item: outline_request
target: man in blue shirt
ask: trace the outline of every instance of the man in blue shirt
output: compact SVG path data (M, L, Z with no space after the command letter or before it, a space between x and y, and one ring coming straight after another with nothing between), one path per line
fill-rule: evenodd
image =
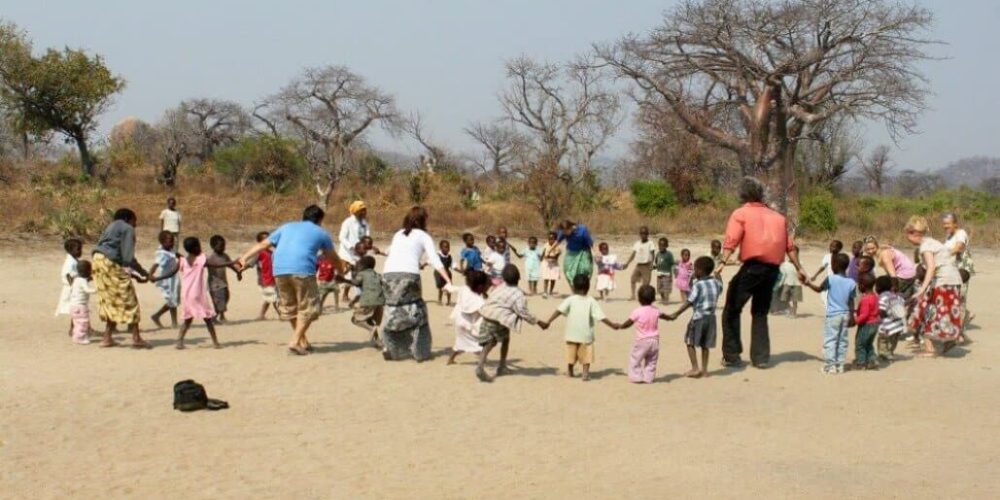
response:
M316 205L311 205L304 210L302 221L286 223L271 233L269 237L253 247L238 260L240 269L245 268L248 261L264 250L273 249L273 271L278 292L278 310L281 320L290 322L294 332L289 348L293 354L306 355L312 348L306 337L307 328L319 317L319 293L316 278L318 256L321 252L339 270L343 263L334 250L332 238L321 226L325 215L324 211Z

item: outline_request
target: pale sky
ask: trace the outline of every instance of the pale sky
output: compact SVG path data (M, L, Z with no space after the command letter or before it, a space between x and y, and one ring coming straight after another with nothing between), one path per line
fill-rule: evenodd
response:
M628 32L641 32L658 25L662 12L676 2L647 0L423 0L285 1L0 0L0 16L28 31L37 48L66 45L102 54L114 72L126 78L128 87L101 121L102 134L121 118L131 115L152 122L181 100L194 97L218 97L248 104L279 89L304 67L343 63L396 96L401 109L421 111L434 138L455 150L471 150L473 146L461 131L470 122L499 116L496 94L504 84L503 61L521 54L559 62L588 49L593 42L611 41ZM1000 156L997 119L1000 114L1000 31L1000 2L993 0L924 0L938 16L934 36L950 44L937 50L949 59L925 64L935 94L921 124L921 133L903 140L896 155L900 168L934 169L963 157L978 155ZM886 133L874 129L863 138L869 146L888 141ZM403 152L417 152L413 143L379 143L380 147ZM621 154L629 134L625 129L608 154Z

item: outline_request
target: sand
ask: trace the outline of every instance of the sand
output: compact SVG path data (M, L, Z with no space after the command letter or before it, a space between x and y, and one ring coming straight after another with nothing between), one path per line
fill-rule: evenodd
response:
M594 381L565 378L562 322L546 333L530 327L512 339L513 374L486 386L475 379L470 355L446 367L443 355L428 363L384 362L345 312L326 314L310 332L319 353L303 358L287 355L288 326L275 321L253 322L259 302L254 273L234 285L229 324L218 328L223 350L212 350L203 326L190 331L187 351L173 350L174 329L155 331L146 317L161 304L152 285L139 285L146 337L156 347L150 351L73 345L65 334L67 319L54 317L61 252L34 254L0 246L0 493L4 498L404 498L641 498L746 496L836 498L913 497L996 497L999 437L1000 343L993 334L1000 317L989 292L1000 286L998 255L979 251L970 307L979 315L969 334L976 342L940 360L914 359L904 346L900 360L885 370L832 377L820 375L822 308L817 296L809 291L799 319L772 317L772 369L721 369L718 349L712 352L710 379L692 380L679 377L689 366L682 342L685 320L663 326L658 381L648 386L632 386L623 375L633 333L599 328ZM172 384L188 377L205 384L210 396L230 401L230 410L184 414L171 409ZM435 350L444 354L454 339L446 307L430 304ZM611 318L622 321L635 305L627 301L627 275L619 274L617 298L604 307ZM547 317L559 302L532 298L530 308ZM812 249L804 258L811 270L819 263L820 252ZM140 256L148 263L154 251L147 237ZM425 297L433 297L432 280L424 279ZM249 244L230 244L234 256ZM691 244L696 256L707 249Z

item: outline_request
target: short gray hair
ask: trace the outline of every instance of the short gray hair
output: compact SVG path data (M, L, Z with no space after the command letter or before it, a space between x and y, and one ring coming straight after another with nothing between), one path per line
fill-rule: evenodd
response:
M755 178L750 176L746 176L741 181L739 188L739 197L742 203L758 202L760 203L764 202L765 194L765 188L762 182Z
M942 215L941 220L945 222L949 221L956 224L959 224L959 218L957 214L953 212L947 212Z

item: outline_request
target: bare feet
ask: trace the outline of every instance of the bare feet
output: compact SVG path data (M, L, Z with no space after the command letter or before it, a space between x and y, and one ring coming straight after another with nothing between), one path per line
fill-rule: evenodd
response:
M145 341L141 339L137 339L139 340L133 340L132 346L130 346L134 349L150 349L153 347Z
M708 371L703 369L699 372L701 373L700 377L705 378L709 377L709 373Z
M266 319L266 317L262 315L261 315L256 318L257 321L265 321Z
M100 347L105 348L115 347L119 345L118 343L113 340L106 340L108 341L103 341L100 345Z
M490 383L494 380L488 375L482 367L478 367L476 370L476 375L478 379L482 382Z
M495 377L498 377L510 374L510 372L509 368L505 365L499 365L496 371Z
M289 346L288 349L290 353L295 355L302 356L308 355L308 351L305 349L296 345L297 346Z
M183 350L185 349L185 345L183 341L178 341L175 346L176 349L179 350Z
M222 347L222 345L220 343L216 342L213 343L213 348L217 349L221 349Z
M684 377L691 378L700 378L702 375L702 371L697 369L693 369L683 374Z
M151 321L160 329L165 329L164 325L160 322L160 317L156 315L154 315L150 317Z

